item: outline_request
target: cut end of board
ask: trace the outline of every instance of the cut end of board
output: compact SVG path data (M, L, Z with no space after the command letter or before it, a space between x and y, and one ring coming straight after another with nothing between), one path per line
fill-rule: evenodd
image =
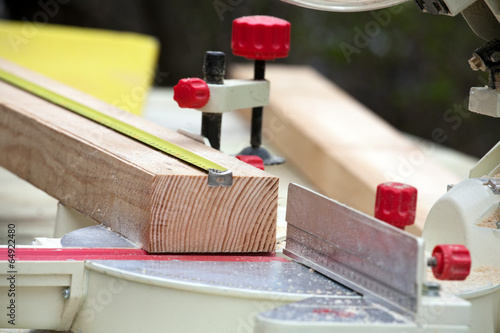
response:
M205 253L210 252L215 253L232 252L237 253L273 251L275 246L278 190L278 178L274 177L253 178L243 177L235 177L233 187L207 187L205 177L158 176L154 181L150 225L150 242L144 250L155 253Z

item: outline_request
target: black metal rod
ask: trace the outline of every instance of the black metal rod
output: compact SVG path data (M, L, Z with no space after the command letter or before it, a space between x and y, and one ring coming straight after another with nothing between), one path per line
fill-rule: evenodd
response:
M207 138L214 149L220 150L221 132L222 113L214 113L202 112L201 135Z
M255 60L254 67L254 80L264 80L265 78L265 68L266 64L265 60Z
M252 148L259 148L262 143L262 134L263 112L263 106L259 107L255 107L252 109L251 132L251 144ZM254 67L254 80L265 80L265 60L255 60Z
M224 84L223 80L225 73L225 55L223 52L213 51L207 51L205 54L203 69L205 82L211 84ZM220 150L221 132L222 113L211 113L203 112L202 116L201 135L207 138L214 149Z

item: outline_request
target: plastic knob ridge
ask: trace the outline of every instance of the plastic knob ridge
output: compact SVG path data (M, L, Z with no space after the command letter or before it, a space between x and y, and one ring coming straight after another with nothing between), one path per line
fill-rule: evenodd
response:
M464 245L450 244L445 245L437 245L434 249L432 255L434 258L435 264L432 268L435 277L440 280L464 280L469 275L471 266L471 257L468 249Z
M201 79L197 78L189 78L185 79L181 79L176 86L173 87L174 93L174 100L178 103L179 107L184 108L191 108L195 109L200 108L206 105L210 97L210 90L206 82Z
M415 187L405 184L394 182L389 182L378 185L377 189L375 208L375 217L392 225L401 229L414 223L416 214L417 190Z
M273 60L277 58L283 58L288 56L290 45L290 34L291 26L288 21L274 17L268 16L246 16L234 20L232 27L232 36L231 47L234 55L241 56L251 59L260 60Z

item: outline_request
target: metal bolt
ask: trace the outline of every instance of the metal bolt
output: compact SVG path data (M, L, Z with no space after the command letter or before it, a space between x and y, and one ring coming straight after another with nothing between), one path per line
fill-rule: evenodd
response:
M440 295L439 294L441 287L439 283L434 282L430 282L426 281L428 282L424 282L423 289L423 294L426 296L436 297Z
M69 300L70 294L70 289L69 287L64 289L63 289L62 293L62 297L67 300L68 298Z
M499 229L500 229L500 221L497 221L496 224L496 228Z
M215 51L207 51L205 54L202 70L206 82L212 84L224 84L224 80L226 64L225 52Z
M437 266L437 259L434 257L430 257L429 259L428 257L427 264L428 266L433 267Z
M500 61L500 52L496 51L498 52L493 52L490 57L490 59L492 62L496 62Z

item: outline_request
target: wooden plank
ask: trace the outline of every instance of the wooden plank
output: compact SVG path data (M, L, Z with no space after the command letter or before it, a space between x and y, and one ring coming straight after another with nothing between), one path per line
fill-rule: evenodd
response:
M421 234L427 213L436 200L446 191L446 185L457 183L460 179L437 163L432 158L435 148L432 144L424 151L406 137L334 84L312 69L307 67L272 65L266 71L266 77L271 83L270 105L265 108L263 134L264 142L275 147L293 164L324 194L368 214L373 214L377 184L388 181L399 181L416 186L419 192L416 224L406 229L417 235ZM245 65L238 65L231 68L231 75L236 78L252 78L252 67ZM239 112L247 117L250 113L244 110Z
M0 67L52 90L183 147L233 170L234 186L211 188L207 186L207 173L66 110L0 81L0 164L70 207L120 233L150 252L265 252L274 250L278 190L278 178L139 117L127 113L78 91L1 60Z

